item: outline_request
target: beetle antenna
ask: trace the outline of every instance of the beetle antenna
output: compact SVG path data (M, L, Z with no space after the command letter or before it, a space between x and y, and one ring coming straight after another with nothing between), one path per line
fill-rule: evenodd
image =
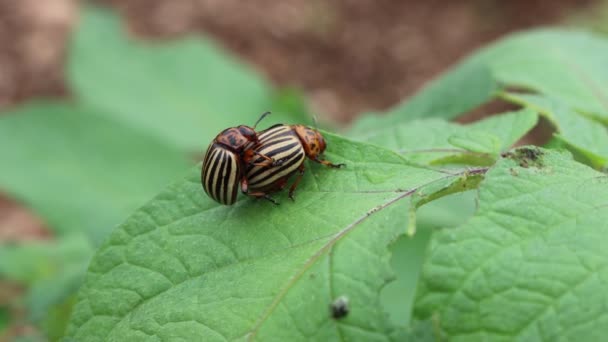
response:
M265 111L267 112L264 112L256 122L253 127L253 129L255 129L257 125L258 124L267 116L271 114L271 112L269 111Z
M316 115L314 113L312 117L313 122L313 126L316 132L317 130L318 132L318 120Z

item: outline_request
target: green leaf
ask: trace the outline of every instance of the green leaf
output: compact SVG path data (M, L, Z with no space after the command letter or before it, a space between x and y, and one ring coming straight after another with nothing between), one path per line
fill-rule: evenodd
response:
M496 80L505 84L533 90L549 97L559 99L572 109L592 115L608 122L608 69L606 69L606 60L608 56L608 40L600 36L585 32L558 30L538 30L525 33L513 35L491 46L480 53L489 65Z
M492 134L480 131L471 131L460 134L455 134L448 137L448 142L452 145L473 152L488 154L496 154L500 153L501 145L502 143L499 138Z
M432 231L439 228L452 227L465 222L475 211L474 192L468 191L447 196L431 202L421 207L416 213L416 232L415 236L403 235L391 246L392 254L391 265L396 274L396 279L383 288L381 294L382 305L388 313L394 325L409 326L418 281L427 247Z
M41 336L36 332L30 332L22 336L19 336L13 339L12 342L43 342L48 341L48 339L42 336Z
M595 120L579 114L569 108L559 101L542 96L530 94L504 93L502 96L507 100L524 106L532 108L548 119L557 128L556 138L562 141L564 146L568 148L572 152L583 162L599 169L607 166L608 162L608 131L605 126Z
M433 237L416 302L416 315L420 320L434 317L442 332L451 341L502 340L569 340L594 341L601 340L608 332L608 317L605 312L608 295L605 290L607 283L608 251L605 247L608 234L608 177L572 160L568 154L533 148L522 148L502 159L488 172L479 189L479 206L474 216L459 228L442 230Z
M467 125L472 131L481 132L485 132L498 138L500 142L499 149L500 152L507 150L533 128L535 127L538 121L538 115L536 111L531 109L522 109L522 110L495 115L475 122Z
M278 90L273 94L272 113L272 117L275 117L275 122L284 118L289 121L293 121L295 123L312 123L311 118L304 93L300 90L288 88ZM260 125L260 127L264 126L265 127L270 125L267 121L264 125Z
M50 227L61 234L78 231L87 233L98 243L117 224L175 177L188 168L189 163L182 153L161 143L156 139L140 132L128 129L104 118L98 113L86 108L56 103L37 103L17 109L0 117L0 159L3 163L0 175L0 189L25 203L46 221Z
M8 328L10 320L10 313L9 308L3 305L0 305L0 336L2 336L7 328Z
M580 31L550 30L535 30L511 35L477 52L445 74L436 79L432 83L406 102L391 110L385 116L366 116L354 124L352 132L353 137L364 134L370 130L380 130L418 118L427 117L453 118L495 98L499 87L512 87L531 90L561 101L569 108L608 123L608 71L605 66L608 58L608 40L600 36Z
M12 245L8 244L0 245L0 278L9 279L23 284L27 290L23 301L27 310L28 321L41 328L45 332L45 336L53 340L57 340L64 335L76 292L81 285L93 251L90 241L84 235L79 234L62 237L58 240L38 241Z
M351 136L355 137L361 134L365 134L370 130L381 129L406 122L414 119L427 118L438 118L451 119L469 111L490 100L497 89L497 85L489 67L476 58L475 56L457 65L453 69L434 80L427 86L411 98L396 106L383 116L367 115L355 122L351 130Z
M82 15L82 21L72 40L68 69L70 83L79 99L100 109L104 114L137 129L144 130L166 142L191 151L201 151L222 129L242 124L253 125L261 113L274 108L275 97L270 86L256 73L219 49L217 45L209 40L195 37L158 43L142 42L126 37L117 17L105 10L87 6ZM291 121L302 121L304 117L279 110L264 123Z
M57 303L52 306L47 308L41 321L35 322L36 325L44 336L46 341L62 341L62 339L65 335L71 313L76 301L76 294L73 288L69 289L73 291L72 296L66 298L62 301ZM85 273L82 271L81 276Z
M331 169L315 164L310 165L298 191L295 203L286 200L286 194L280 194L281 206L275 206L268 202L242 198L232 207L219 206L204 195L199 182L199 170L195 169L186 179L171 186L132 216L115 231L94 257L72 318L69 336L79 341L158 337L162 339L213 340L253 338L263 340L317 339L386 340L395 329L383 313L379 297L380 290L391 276L387 245L406 230L409 201L402 201L419 187L459 177L410 165L393 152L369 145L345 140L327 133L329 160L347 163L347 168ZM350 313L337 321L330 317L330 304L340 296L348 297Z
M402 340L410 341L425 342L435 342L442 339L435 336L435 330L433 324L433 322L429 320L425 321L414 320L411 325L407 332L407 335Z
M447 155L464 152L465 151L455 149L447 141L448 137L458 131L463 126L438 119L426 119L422 120L414 120L410 122L406 122L384 129L370 130L365 134L357 135L358 139L391 149L401 154L410 161L422 164L429 164L434 160Z
M59 240L41 241L36 241L19 244L0 244L0 276L7 279L27 285L31 285L46 279L55 277L56 273L69 268L86 266L93 253L93 249L88 240L83 236L78 234L63 237Z
M413 162L423 164L439 164L447 162L454 162L453 157L462 157L462 162L474 165L487 165L492 163L498 156L500 152L505 151L535 126L538 120L538 114L530 108L519 111L500 114L466 125L451 123L438 119L432 119L416 120L393 125L389 128L372 130L358 136L360 139L398 151L407 159ZM455 149L453 143L457 145L463 149Z
M387 312L392 323L396 326L409 326L415 295L416 289L426 250L432 231L429 229L418 229L414 236L403 235L391 246L392 252L391 266L396 274L395 281L390 282L386 287L382 289L381 296L382 306Z

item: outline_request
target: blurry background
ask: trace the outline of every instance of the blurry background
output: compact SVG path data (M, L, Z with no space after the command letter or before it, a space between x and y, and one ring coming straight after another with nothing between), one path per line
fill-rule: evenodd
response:
M507 33L532 27L562 23L583 23L601 28L602 21L608 18L608 11L602 0L515 0L409 1L387 0L369 1L347 0L261 0L254 3L235 0L102 0L125 16L134 34L150 39L169 39L193 32L210 35L220 40L223 45L252 64L273 82L283 86L292 85L304 89L312 107L339 122L345 123L362 111L385 109L415 91L425 82L476 48ZM66 95L63 73L66 43L78 17L77 1L73 0L0 0L0 104L4 107L35 96Z
M211 36L224 48L247 63L277 88L292 88L302 92L305 104L325 122L342 128L363 112L385 110L413 93L427 82L476 48L512 31L553 24L584 26L600 32L608 32L608 2L601 0L474 0L464 1L346 0L263 0L246 2L239 0L107 0L99 1L118 11L127 22L131 35L149 41L167 41L193 34ZM34 99L47 98L72 99L74 92L67 79L70 37L77 28L80 11L77 0L0 0L0 115ZM53 239L54 235L42 220L0 189L0 243ZM0 341L37 329L20 319L28 315L24 307L10 302L25 289L18 283L0 279ZM234 101L239 101L239 94L234 94ZM105 43L101 40L96 43L103 47Z
M367 1L349 0L261 0L254 3L235 0L101 0L124 15L133 34L145 39L170 39L194 32L214 36L225 47L251 64L274 83L280 86L292 86L303 90L312 112L321 114L323 119L345 124L362 112L386 109L419 89L423 84L478 47L509 32L538 26L556 24L577 24L608 32L608 5L602 0L529 0L410 1L388 0ZM64 75L69 38L78 21L79 10L77 0L0 0L0 111L37 97L65 97L70 95ZM39 221L0 194L0 239L46 234ZM20 227L18 232L10 231L10 227Z

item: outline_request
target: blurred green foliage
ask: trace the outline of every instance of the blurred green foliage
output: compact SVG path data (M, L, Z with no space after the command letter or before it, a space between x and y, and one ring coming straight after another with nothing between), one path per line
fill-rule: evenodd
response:
M80 27L75 33L70 50L68 74L71 87L81 101L103 110L104 115L137 130L142 130L167 143L188 151L198 152L219 132L225 128L241 124L252 125L260 114L271 109L274 113L264 124L283 122L300 122L310 120L306 113L291 111L284 98L261 77L248 67L222 51L211 40L195 37L165 42L162 44L136 41L127 37L116 16L104 10L86 10ZM280 107L275 105L278 100Z
M3 243L0 247L0 277L23 284L28 290L24 300L30 319L52 340L58 340L63 334L74 300L74 294L79 287L93 251L116 225L196 162L191 156L201 155L214 136L225 127L254 123L262 112L270 110L274 113L260 125L265 127L274 122L313 123L299 91L291 89L274 89L254 71L223 51L209 39L194 37L166 42L145 42L129 37L119 19L107 9L86 7L69 48L68 83L74 95L70 101L36 101L5 112L0 118L0 157L4 163L0 175L0 189L32 210L43 219L56 236L52 241L14 245Z
M4 333L7 328L9 324L10 319L10 315L8 307L4 306L0 306L0 336Z
M166 185L169 180L180 175L191 163L183 152L162 142L143 131L127 127L106 118L95 109L64 103L38 103L29 104L5 114L0 120L0 154L5 164L0 175L0 187L30 207L47 222L54 232L60 235L84 231L97 245L114 226Z
M501 153L509 149L522 136L537 124L538 116L536 112L529 109L508 113L483 119L468 125L463 125L436 118L426 119L417 119L392 125L388 128L380 129L372 129L357 135L357 138L389 148L403 155L408 160L415 163L432 165L453 164L476 165L492 165Z

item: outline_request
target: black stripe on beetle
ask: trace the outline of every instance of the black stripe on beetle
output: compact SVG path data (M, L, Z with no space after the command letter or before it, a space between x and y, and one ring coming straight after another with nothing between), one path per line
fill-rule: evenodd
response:
M289 139L280 144L273 144L274 140L262 145L258 150L262 153L272 157L276 160L282 161L280 164L273 167L263 167L259 166L249 169L246 176L250 183L249 185L263 182L270 177L289 168L297 161L303 161L305 157L304 151L296 136L292 133ZM297 168L297 164L293 169Z
M289 176L298 169L298 168L303 162L305 158L305 153L298 151L293 152L293 157L279 166L270 168L263 173L257 176L250 179L250 188L262 187L273 183L281 178Z
M218 167L219 161L220 161L221 149L214 145L210 147L211 152L209 162L204 169L205 175L205 189L209 196L216 200L218 200L213 191L214 187L213 188L214 182L214 176Z
M289 153L302 147L300 145L297 141L291 141L288 145L287 142L289 141L285 141L285 143L281 144L277 144L271 147L275 147L273 148L268 148L264 144L264 147L260 152L265 154L270 157L280 155L281 153L285 154L285 152L289 152Z
M291 138L293 137L287 136L284 137L280 137L275 139L267 140L260 140L260 144L264 144L263 145L264 150L266 150L273 146L286 142L294 140Z
M228 194L232 192L232 188L233 188L230 183L230 180L234 177L231 177L232 165L232 159L227 156L226 157L226 165L224 169L224 173L222 175L222 194L223 202L225 203L229 201L229 199Z
M262 141L273 139L277 138L280 134L288 134L292 131L289 126L281 124L276 124L265 130L259 133L259 140Z
M222 178L221 180L222 175L225 171L225 164L226 154L224 150L221 150L218 154L218 159L217 164L218 166L213 175L212 173L213 181L213 193L215 198L221 203L225 203L221 197L221 186Z
M250 196L269 199L268 194L282 190L291 176L297 172L298 174L289 191L289 196L292 200L296 189L304 173L304 161L306 157L318 163L331 167L338 168L345 164L334 164L328 161L320 159L320 155L325 151L326 143L320 132L302 125L282 125L278 124L259 133L259 143L253 147L255 152L263 154L281 162L269 165L259 166L249 165L245 171L245 178L249 181L248 188L242 191Z
M205 155L201 171L201 182L204 189L208 196L219 203L228 205L232 204L236 201L239 185L243 183L243 170L254 154L249 150L259 142L257 133L254 129L260 121L270 113L263 113L253 127L249 127L243 125L226 129L216 136L209 146Z
M201 179L206 193L214 200L222 204L233 204L236 200L238 184L241 173L238 161L238 157L232 152L214 144L210 146L206 155Z

